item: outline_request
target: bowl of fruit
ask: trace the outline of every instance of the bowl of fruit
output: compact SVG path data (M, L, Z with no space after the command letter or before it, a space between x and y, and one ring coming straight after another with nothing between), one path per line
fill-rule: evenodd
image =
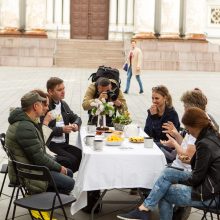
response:
M120 146L122 143L124 139L121 137L117 135L111 135L107 137L106 140L106 145L113 146Z

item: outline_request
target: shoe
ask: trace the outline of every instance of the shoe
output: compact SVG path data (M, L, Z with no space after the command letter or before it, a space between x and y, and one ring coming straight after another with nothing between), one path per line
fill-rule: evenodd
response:
M144 94L144 91L140 91L139 94Z
M179 207L175 206L174 209L173 214L173 218L171 219L176 220L187 220L191 213L191 207Z
M149 218L149 212L144 211L140 211L138 208L134 210L129 212L130 213L122 214L117 215L117 218L127 220L131 219L136 220L148 220Z
M122 92L125 94L128 94L128 92L126 91Z
M36 219L42 219L42 218L39 212L35 210L31 210L31 212L32 216ZM50 220L50 213L49 212L41 211L41 213L43 217L44 220ZM52 220L58 220L56 218L52 218Z

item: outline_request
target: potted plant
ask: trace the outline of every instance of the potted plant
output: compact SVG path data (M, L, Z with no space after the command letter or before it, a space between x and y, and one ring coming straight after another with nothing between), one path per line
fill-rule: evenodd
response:
M127 111L124 112L114 117L112 121L113 121L115 129L116 130L124 131L123 130L125 125L127 125L131 123L132 121L131 116L130 118L130 113Z

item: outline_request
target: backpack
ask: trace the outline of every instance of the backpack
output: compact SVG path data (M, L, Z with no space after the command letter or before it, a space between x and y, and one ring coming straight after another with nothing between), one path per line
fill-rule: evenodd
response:
M115 80L117 84L117 87L120 88L121 81L119 75L119 71L120 70L109 67L103 66L99 66L99 67L97 71L97 72L91 74L89 78L88 77L88 81L91 77L92 82L96 82L100 77L102 77Z

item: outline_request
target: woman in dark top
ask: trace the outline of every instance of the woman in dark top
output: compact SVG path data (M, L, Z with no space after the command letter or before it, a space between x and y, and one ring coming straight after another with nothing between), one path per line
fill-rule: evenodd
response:
M138 209L132 211L126 214L118 215L118 218L123 219L142 219L147 220L149 216L149 211L154 209L154 208L158 203L160 214L160 220L171 220L173 212L173 204L180 206L198 206L209 205L214 195L220 192L220 139L219 135L204 111L195 107L193 107L186 110L181 121L190 134L196 138L195 147L196 145L196 151L191 160L192 172L186 171L182 171L171 168L166 168L162 173L160 177L158 178L149 195ZM216 205L214 202L212 205Z
M171 153L172 150L165 146L160 143L160 140L167 140L167 138L166 133L163 133L163 129L162 126L163 124L168 122L168 121L172 122L178 131L179 131L180 127L179 117L172 104L172 98L168 90L165 86L161 85L152 88L152 104L151 106L148 110L148 117L147 117L144 130L146 134L153 138L155 143L159 146L164 153L168 162L172 162L172 160L174 160L176 155Z

